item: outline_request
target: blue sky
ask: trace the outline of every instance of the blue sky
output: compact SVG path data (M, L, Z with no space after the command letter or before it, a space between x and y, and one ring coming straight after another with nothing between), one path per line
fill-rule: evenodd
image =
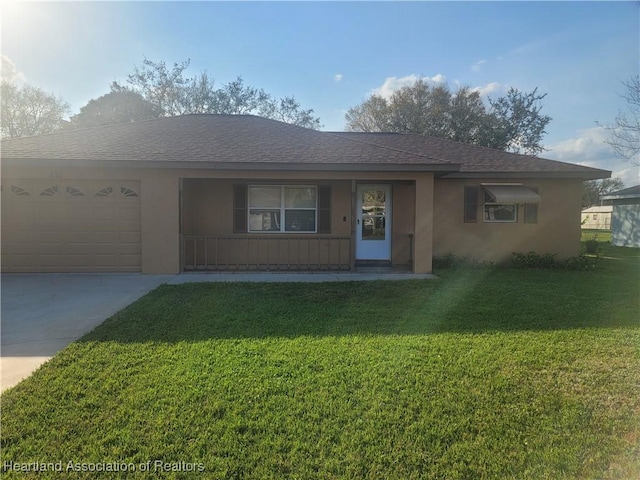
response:
M67 99L74 114L88 101L108 92L111 80L123 81L144 58L171 63L191 58L190 74L206 70L220 86L241 75L247 84L277 96L294 95L305 108L313 108L326 130L343 130L345 112L375 91L386 94L423 76L433 83L446 82L453 88L464 84L496 98L510 87L547 93L542 112L553 117L543 143L549 150L540 156L613 170L628 185L639 183L638 168L616 159L604 141L607 133L594 122L609 123L626 104L619 95L625 91L621 82L640 72L640 7L638 2L287 2L112 2L16 3L2 3L2 55L12 62L17 77Z

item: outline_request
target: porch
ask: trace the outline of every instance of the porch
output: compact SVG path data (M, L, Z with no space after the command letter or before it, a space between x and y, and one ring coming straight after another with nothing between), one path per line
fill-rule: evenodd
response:
M218 237L182 235L183 271L200 271L204 270L219 271L352 271L352 244L351 237L324 236L320 237L308 236L224 236Z
M236 178L187 178L180 181L180 272L308 272L430 273L431 264L431 209L417 215L416 180L361 181L331 178L314 180L300 179L273 180ZM429 234L427 248L418 249L414 239L417 225ZM416 255L428 260L416 268ZM428 179L429 201L432 194L432 177Z

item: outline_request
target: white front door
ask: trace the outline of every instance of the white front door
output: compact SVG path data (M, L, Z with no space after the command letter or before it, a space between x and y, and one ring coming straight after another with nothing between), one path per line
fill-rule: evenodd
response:
M356 260L391 260L391 185L358 185L357 189L356 240Z

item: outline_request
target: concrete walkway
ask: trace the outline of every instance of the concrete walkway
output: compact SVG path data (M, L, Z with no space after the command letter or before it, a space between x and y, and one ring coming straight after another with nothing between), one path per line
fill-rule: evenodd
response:
M312 283L329 282L362 281L370 281L383 280L387 281L429 279L438 278L431 274L395 273L383 273L319 272L315 273L261 272L239 272L223 273L199 272L197 273L184 273L177 275L166 283L175 285L193 282L197 283L204 282L308 282Z
M70 343L90 331L106 319L159 285L171 279L174 275L108 274L3 274L1 278L1 314L0 387L2 391L16 384Z
M1 307L0 392L15 385L68 345L90 331L109 317L163 283L175 285L193 282L322 282L425 279L436 277L426 274L369 272L365 273L336 272L332 273L275 273L271 272L245 273L203 273L172 275L112 274L3 274L1 278Z

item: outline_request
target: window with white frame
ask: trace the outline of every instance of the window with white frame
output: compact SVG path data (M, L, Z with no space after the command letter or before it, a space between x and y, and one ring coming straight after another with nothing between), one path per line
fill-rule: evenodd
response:
M280 185L249 185L248 190L248 232L301 232L312 233L317 231L317 186Z

